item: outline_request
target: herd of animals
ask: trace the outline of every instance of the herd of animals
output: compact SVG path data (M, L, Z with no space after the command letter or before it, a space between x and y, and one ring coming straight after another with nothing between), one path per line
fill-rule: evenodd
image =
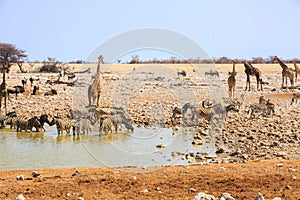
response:
M100 63L103 63L103 57L99 55L98 62L97 73L93 82L88 89L88 98L89 102L87 114L79 111L70 110L70 114L66 118L51 117L45 114L39 116L27 117L20 115L15 112L10 112L5 115L0 115L1 129L7 125L11 128L15 128L17 132L26 131L45 131L44 124L46 123L50 126L56 125L58 134L63 134L64 130L69 135L73 130L73 135L78 134L85 134L91 132L96 123L99 128L99 135L118 130L118 128L123 127L129 131L133 131L134 129L132 120L125 115L125 111L121 108L112 108L108 111L99 108L99 98L101 94L100 75ZM186 123L188 118L197 125L200 119L205 119L207 123L214 122L214 118L225 119L229 111L238 112L243 103L245 94L243 94L239 97L234 97L236 82L235 60L233 60L233 70L229 73L228 82L228 98L224 98L222 102L217 102L213 100L205 100L199 105L193 105L188 102L181 107L174 107L171 114L171 120L174 126L179 115L182 119L182 123ZM257 112L265 116L270 116L275 113L275 104L261 95L258 102L250 105L248 113L253 118ZM297 80L297 75L300 71L296 63L294 63L295 69L290 69L275 55L274 60L278 62L282 68L282 87L287 87L287 79L290 78L291 89L293 89L295 80ZM261 77L261 71L253 66L248 62L244 62L245 71L247 78L245 91L250 91L250 77L255 75L257 84L257 90L263 90L262 84L266 84ZM28 81L22 78L22 86L17 86L7 89L7 94L16 94L24 92L24 86ZM38 81L38 79L30 78L29 80L33 90L32 95L35 95L39 87L35 85L33 86L34 81ZM206 72L204 76L214 76L219 77L218 71L211 70ZM300 99L300 93L294 91L291 104ZM45 95L54 95L58 92L52 89L51 91L45 93ZM176 73L179 75L186 76L186 72L182 70ZM69 80L75 78L73 73ZM58 76L65 76L61 74Z
M184 124L187 119L186 114L189 109L190 111L190 117L191 121L198 123L199 117L207 120L207 122L213 122L214 117L225 119L229 111L239 112L240 107L243 103L245 94L242 94L239 98L234 97L236 84L236 76L237 74L235 70L236 60L233 60L233 68L232 72L229 72L229 76L227 80L228 86L228 98L224 98L221 102L217 102L206 100L203 101L201 105L191 105L189 102L184 104L181 108L175 107L172 111L172 120L173 124L176 123L176 116L180 115ZM265 99L265 96L259 96L258 103L254 103L249 106L248 113L252 119L258 113L264 116L272 116L275 112L275 104L269 99ZM289 79L291 84L290 89L293 90L295 89L294 83L297 81L297 75L300 74L300 67L297 66L296 62L293 62L294 66L294 69L290 68L286 65L275 55L273 62L278 62L282 69L282 88L288 88L287 83L287 79ZM247 77L245 91L250 91L250 76L256 76L257 90L263 91L263 85L268 83L263 81L261 77L261 71L253 66L250 62L244 62L245 72ZM210 70L206 72L204 76L219 77L218 71L214 70ZM299 98L300 100L300 92L293 92L291 104L296 103Z

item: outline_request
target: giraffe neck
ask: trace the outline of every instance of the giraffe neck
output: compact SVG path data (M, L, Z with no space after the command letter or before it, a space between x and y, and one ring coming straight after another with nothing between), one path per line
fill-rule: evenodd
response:
M288 68L287 65L286 65L278 58L276 58L282 68L283 69L287 69Z
M235 63L233 63L233 72L235 72Z

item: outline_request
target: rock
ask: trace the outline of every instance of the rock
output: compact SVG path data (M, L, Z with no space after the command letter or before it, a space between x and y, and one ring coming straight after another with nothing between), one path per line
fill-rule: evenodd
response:
M264 198L262 194L260 193L258 193L255 198L255 200L264 200Z
M298 178L295 176L293 176L292 179L295 180Z
M287 157L287 153L283 151L282 151L275 153L276 157L280 157L285 158Z
M137 177L136 176L132 176L131 179L131 180L136 181L137 179Z
M283 167L283 163L278 163L280 164L276 164L277 167Z
M277 197L273 198L273 200L281 200L281 198L280 197Z
M17 196L16 199L17 200L25 200L25 196L24 198L23 194L21 194Z
M18 180L25 181L25 177L22 175L18 175L20 176L16 176L16 180Z
M84 198L80 197L79 196L78 200L84 200Z
M230 156L235 156L239 154L241 152L237 151L236 151L232 153L231 152Z
M291 185L290 187L288 184L284 187L289 190L290 188L291 190Z
M292 168L289 168L288 171L291 172L296 172L296 170Z
M139 194L144 194L149 192L148 189L144 189L144 190L139 191Z
M222 148L220 148L216 150L216 154L221 154L225 152L226 151Z
M199 193L195 196L194 196L193 200L216 200L216 198L214 196L206 194L202 192Z
M166 145L164 144L160 144L156 145L156 148L166 148Z
M76 170L72 175L72 176L76 176L76 175L80 174L80 172Z
M223 193L220 199L221 200L234 200L234 198L228 193Z
M32 177L36 178L40 176L41 174L35 171L32 172Z
M188 193L195 193L197 191L193 188L189 188Z
M203 140L199 139L194 139L192 142L193 145L202 145L203 144Z

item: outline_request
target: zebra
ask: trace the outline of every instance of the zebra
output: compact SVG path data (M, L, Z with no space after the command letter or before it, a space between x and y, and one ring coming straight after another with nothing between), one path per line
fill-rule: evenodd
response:
M82 130L83 134L87 133L87 134L92 131L92 128L91 127L93 124L89 118L81 118L75 122L73 126L73 134L74 136L76 132L78 136L81 132Z
M214 70L210 70L206 72L205 71L205 76L209 76L207 75L219 77L219 75L218 71Z
M196 107L190 104L192 103L189 102L185 103L182 107L182 108L177 107L173 108L172 112L172 116L171 119L174 124L176 117L176 115L182 115L182 119L185 124L186 122L186 114L190 108L191 111L193 111L195 108Z
M260 96L259 99L259 104L266 104L267 101L264 96Z
M17 114L14 110L13 112L10 112L6 114L5 123L4 121L5 125L10 125L11 130L12 128L16 128L16 122L18 118L17 119Z
M255 103L250 105L250 107L248 111L248 113L252 119L254 117L254 113L260 113L264 116L269 116L267 115L273 116L271 115L275 113L275 107L274 103L273 103L268 99L266 103L264 104Z
M192 121L196 118L197 120L200 116L201 117L205 119L209 122L211 122L212 118L216 116L217 114L222 119L226 119L227 115L229 111L233 111L238 112L239 110L233 104L225 105L219 103L215 105L210 105L212 104L207 100L206 100L202 102L202 105L194 109L193 110L192 117ZM211 104L208 106L205 104Z
M229 98L225 100L224 99L224 103L228 104L229 105L231 104L235 106L236 108L240 110L241 106L243 105L245 94L241 94L240 97L236 97L232 99L230 98Z
M300 93L299 92L295 92L294 94L293 92L292 101L291 99L291 104L289 105L292 105L295 101L295 104L297 104L297 100L300 99Z
M45 122L46 123L50 126L54 125L53 123L52 125L48 118L48 115L47 114L43 114L39 117L39 121L41 125L41 129L42 127L43 131L46 131L44 127Z
M114 127L116 133L117 129L117 125L111 117L107 117L105 118L101 118L104 119L100 121L100 133L104 133L105 135L110 131L112 133Z
M36 130L36 132L38 132L40 127L41 127L41 125L37 116L35 116L29 119L27 118L23 118L19 117L21 118L16 117L18 118L16 122L17 132L22 132L20 131L25 130L27 132L29 129L31 133L32 130L34 126Z
M69 121L71 120L65 119L53 118L52 122L49 123L51 124L55 124L56 126L58 135L63 134L63 131L66 131L67 135L71 134L70 133L70 131L73 126L73 122Z

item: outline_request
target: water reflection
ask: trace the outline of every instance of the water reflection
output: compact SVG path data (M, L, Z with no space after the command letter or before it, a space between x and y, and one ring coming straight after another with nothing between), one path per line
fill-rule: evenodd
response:
M0 159L0 169L23 169L46 168L94 167L109 166L154 166L169 165L186 165L188 162L181 156L172 156L174 152L180 152L180 155L189 152L198 152L203 147L197 146L193 146L191 143L193 139L193 129L184 129L175 130L164 128L143 128L135 127L134 133L114 133L99 137L98 132L82 135L64 135L66 134L57 135L55 128L49 126L46 132L23 132L17 133L11 130L1 130L0 135L0 150L2 153ZM163 144L166 148L157 148L157 144Z

